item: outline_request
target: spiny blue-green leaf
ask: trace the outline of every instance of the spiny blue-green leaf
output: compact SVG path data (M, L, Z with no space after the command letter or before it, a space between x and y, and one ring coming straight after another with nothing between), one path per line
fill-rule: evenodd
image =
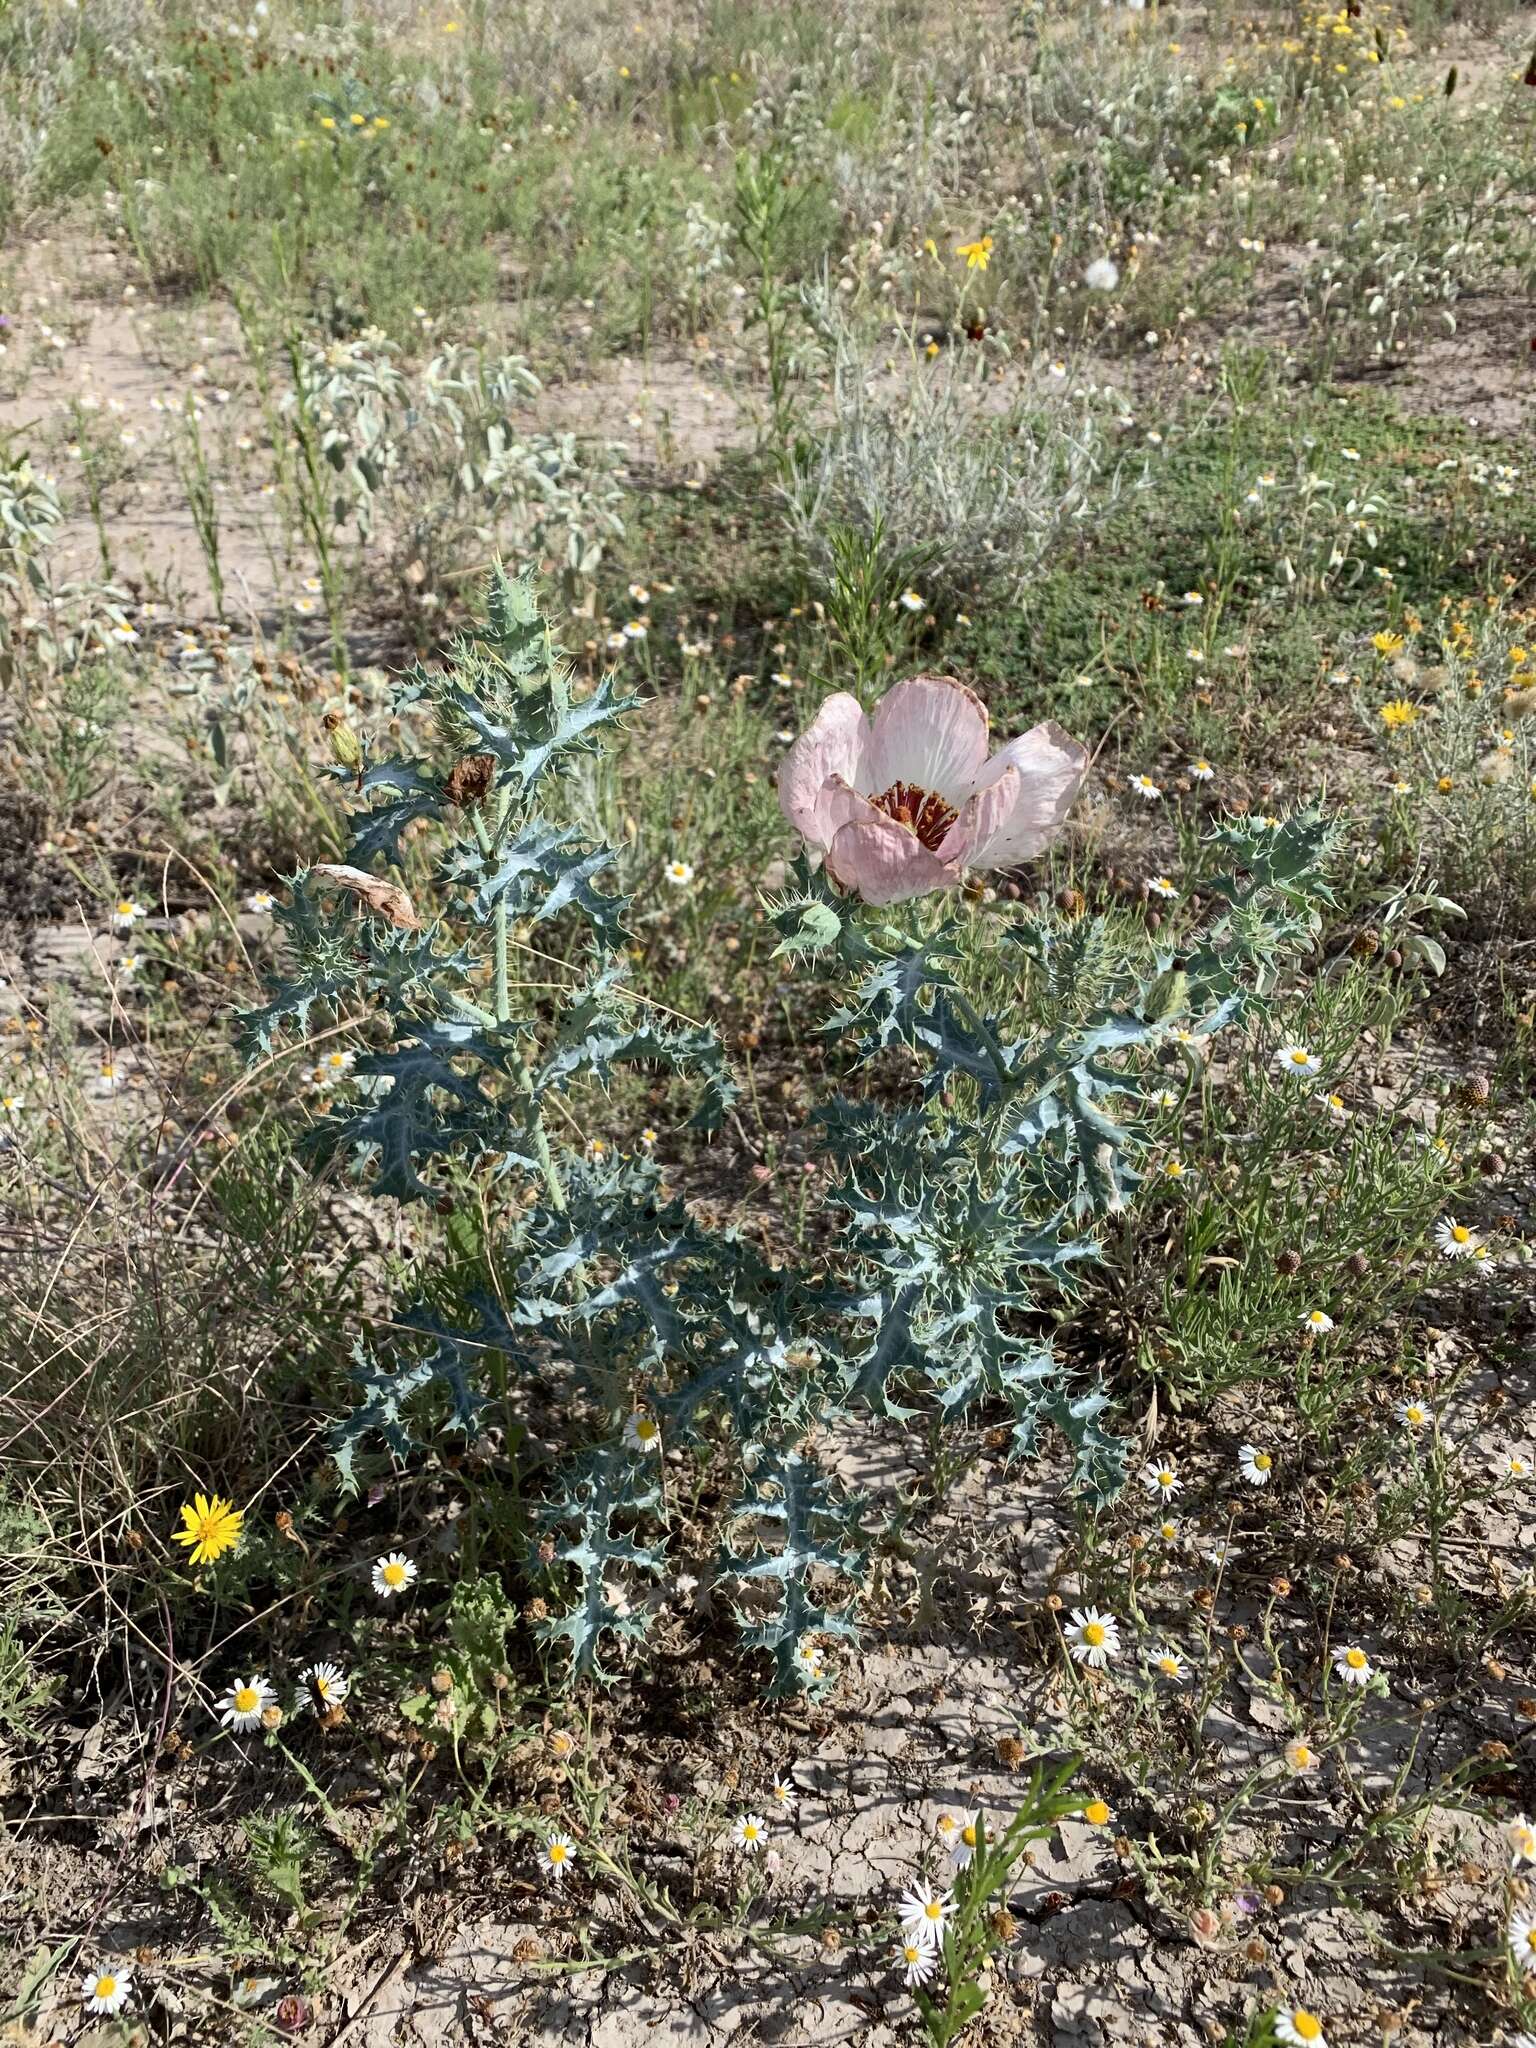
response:
M353 1379L362 1397L350 1415L334 1427L331 1450L344 1491L356 1490L355 1460L359 1446L370 1434L382 1437L386 1449L402 1459L419 1446L407 1417L407 1405L429 1389L440 1388L448 1396L448 1411L444 1424L471 1438L478 1433L478 1417L486 1401L469 1380L470 1366L456 1342L445 1337L429 1357L405 1363L393 1371L379 1365L359 1342L354 1348Z
M575 828L553 826L543 819L534 819L487 857L467 846L455 850L448 867L451 877L479 883L474 899L475 915L486 921L500 901L505 901L509 915L535 923L555 916L574 903L584 912L590 925L609 942L618 943L627 898L601 893L590 886L595 877L613 866L617 856L610 846L582 847Z
M708 1028L668 1026L645 1014L638 1018L618 1013L612 1005L606 974L596 988L566 1010L557 1040L533 1077L532 1095L536 1101L553 1088L564 1092L579 1075L588 1074L607 1084L619 1065L648 1065L697 1076L703 1084L690 1127L715 1130L739 1092L716 1035Z
M494 1106L473 1078L460 1075L438 1051L426 1045L409 1044L359 1058L353 1073L360 1081L377 1083L373 1097L355 1109L330 1116L309 1135L308 1146L324 1158L349 1148L378 1167L370 1185L374 1193L399 1199L436 1200L440 1191L420 1178L417 1162L457 1152L494 1148L499 1140L491 1115ZM435 1099L445 1095L472 1114L452 1114Z
M819 1635L853 1639L857 1630L846 1613L832 1609L816 1596L816 1583L843 1578L855 1589L865 1575L865 1556L859 1530L860 1503L844 1498L818 1468L796 1450L770 1450L753 1469L748 1492L733 1507L730 1523L777 1531L771 1543L756 1539L751 1550L735 1552L726 1544L720 1557L721 1574L775 1587L779 1604L776 1613L761 1619L736 1608L735 1617L745 1647L770 1651L775 1662L768 1697L788 1697L819 1689L807 1666L807 1651Z
M528 730L514 731L508 724L493 717L471 693L461 687L450 689L446 698L474 735L481 748L495 756L502 769L523 794L529 794L561 754L593 751L597 731L621 718L638 701L632 696L618 696L612 676L604 676L585 700L568 703L560 713L544 721L548 730L536 738Z
M539 1516L547 1533L540 1549L540 1562L576 1575L576 1599L565 1611L540 1623L538 1632L545 1641L565 1641L570 1645L573 1675L590 1675L605 1683L616 1677L597 1661L604 1633L629 1641L644 1633L649 1619L644 1608L622 1604L612 1596L609 1575L619 1568L656 1575L665 1570L665 1553L614 1527L615 1516L640 1517L658 1512L662 1499L651 1472L621 1442L602 1449L562 1498L546 1506Z
M396 758L368 767L362 776L361 793L366 795L379 788L401 792L394 801L351 813L348 859L365 868L379 855L397 865L401 859L399 839L406 826L420 818L442 818L448 809L439 784L422 763Z

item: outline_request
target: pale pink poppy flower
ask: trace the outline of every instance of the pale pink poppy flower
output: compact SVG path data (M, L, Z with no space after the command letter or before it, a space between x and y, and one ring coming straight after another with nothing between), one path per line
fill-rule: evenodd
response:
M873 904L887 904L957 885L965 868L1007 869L1044 849L1055 836L1082 783L1089 758L1085 749L1051 721L1041 723L988 757L988 713L976 692L951 678L921 675L892 687L868 719L854 696L839 692L826 700L809 730L793 745L780 767L777 789L784 814L824 862L834 882Z

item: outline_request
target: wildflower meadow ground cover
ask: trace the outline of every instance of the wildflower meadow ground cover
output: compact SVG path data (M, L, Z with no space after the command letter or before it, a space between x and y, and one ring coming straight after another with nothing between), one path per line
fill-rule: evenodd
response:
M0 0L0 2033L11 2044L863 2043L1090 2048L1535 2048L1536 998L1536 30L1517 0L1259 0L1249 9L1071 0L256 1L226 17L170 0Z

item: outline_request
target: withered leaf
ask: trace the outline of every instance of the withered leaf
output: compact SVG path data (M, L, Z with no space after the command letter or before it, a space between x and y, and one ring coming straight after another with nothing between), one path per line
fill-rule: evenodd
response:
M403 887L355 867L343 864L318 863L311 870L312 874L357 897L366 907L400 929L413 931L422 929L409 895Z

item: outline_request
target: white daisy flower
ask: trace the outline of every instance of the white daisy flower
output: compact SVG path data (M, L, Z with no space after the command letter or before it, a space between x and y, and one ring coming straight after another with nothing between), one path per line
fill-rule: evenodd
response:
M935 1822L935 1832L947 1851L952 1851L961 1824L956 1815L946 1809L939 1814Z
M1244 1479L1253 1486L1260 1487L1267 1485L1272 1477L1273 1459L1271 1454L1251 1444L1245 1444L1239 1449L1238 1458L1240 1470Z
M1334 1321L1326 1312L1319 1309L1313 1309L1303 1313L1300 1319L1303 1327L1317 1334L1325 1334L1332 1331L1335 1327Z
M952 1892L936 1892L926 1881L918 1880L901 1897L899 1904L900 1925L904 1936L936 1948L940 1945L944 1928L953 1909Z
M13 1118L20 1114L24 1109L26 1100L25 1096L10 1094L0 1095L0 1110L6 1117Z
M1440 1219L1434 1230L1434 1242L1442 1256L1452 1259L1463 1259L1473 1257L1482 1241L1471 1228L1448 1216Z
M133 952L121 954L115 963L116 974L119 980L130 980L136 975L143 964L144 956Z
M1301 1078L1313 1075L1320 1071L1321 1059L1303 1045L1291 1043L1280 1047L1274 1055L1274 1063L1281 1072Z
M910 1989L927 1983L938 1966L938 1951L934 1944L912 1937L906 1937L897 1948L896 1959L903 1970L903 1982Z
M131 1966L117 1967L109 1966L87 1974L81 1982L81 2000L86 2010L94 2014L115 2015L122 2011L131 1996L133 1972Z
M332 1661L322 1660L314 1663L301 1672L299 1681L300 1687L299 1712L308 1707L318 1714L323 1714L342 1704L348 1696L350 1688L349 1681L339 1666Z
M259 1727L267 1709L275 1704L276 1695L265 1675L255 1675L240 1683L232 1684L227 1694L216 1703L214 1711L219 1714L223 1726L241 1731L246 1731Z
M1510 1451L1501 1459L1496 1469L1501 1477L1514 1482L1524 1482L1531 1477L1533 1468L1530 1460L1519 1452Z
M824 1656L819 1646L812 1642L801 1642L795 1646L794 1659L804 1681L811 1685L819 1684L825 1674Z
M1165 899L1175 898L1178 893L1177 886L1169 876L1159 874L1149 878L1146 885L1150 893Z
M1282 1753L1287 1769L1294 1775L1304 1775L1316 1768L1320 1760L1316 1751L1304 1739L1296 1738L1286 1744Z
M793 1814L798 1803L798 1792L789 1775L779 1775L774 1778L771 1790L774 1806L780 1812L786 1815Z
M263 915L270 913L275 906L275 897L264 891L256 891L245 900L245 908L250 914Z
M1212 764L1203 757L1198 757L1188 765L1186 772L1192 780L1203 783L1208 782L1214 778L1215 770Z
M1158 1461L1154 1460L1144 1466L1139 1475L1142 1483L1150 1493L1165 1499L1172 1499L1182 1488L1175 1465L1170 1461Z
M1185 1671L1184 1658L1173 1645L1163 1644L1152 1659L1152 1667L1161 1675L1175 1682L1181 1681Z
M314 1070L317 1077L334 1079L346 1074L355 1063L357 1056L355 1051L348 1049L335 1049L322 1056Z
M1479 1244L1474 1249L1467 1263L1470 1270L1480 1278L1486 1279L1494 1270L1497 1263L1490 1247L1485 1244Z
M659 1134L654 1127L646 1126L640 1132L638 1141L642 1149L648 1153L652 1151L657 1143Z
M106 1060L99 1068L96 1079L92 1085L92 1093L98 1096L105 1097L115 1095L124 1084L124 1078L114 1063Z
M1279 2009L1275 2017L1274 2030L1277 2040L1286 2044L1288 2048L1328 2048L1320 2020L1308 2009L1298 2006Z
M1065 1637L1072 1658L1093 1668L1101 1668L1120 1653L1119 1623L1112 1614L1089 1607L1072 1611Z
M958 1824L950 1845L950 1855L953 1868L959 1870L966 1868L974 1860L979 1840L979 1813L974 1813Z
M389 1599L408 1590L418 1578L418 1567L405 1553L397 1551L380 1556L373 1564L371 1578L372 1588L380 1598Z
M695 870L691 864L678 858L668 862L664 871L666 880L672 885L680 888L688 886L694 879Z
M912 613L919 613L926 610L926 599L914 589L908 588L902 592L899 602L903 608Z
M651 593L647 587L637 582L632 582L628 587L628 594L634 602L642 606L649 604Z
M1151 778L1143 773L1132 777L1130 784L1130 790L1144 801L1151 802L1159 800L1162 794L1161 787Z
M115 904L112 912L111 921L113 928L120 931L129 930L146 915L144 908L133 899L120 899Z
M732 1840L737 1848L748 1855L758 1853L766 1843L768 1833L767 1824L762 1815L749 1813L737 1818L732 1827Z
M571 1836L557 1830L548 1836L540 1859L554 1882L559 1886L568 1869L574 1865L575 1851Z
M1420 1402L1409 1399L1398 1404L1396 1411L1397 1418L1410 1430L1416 1432L1429 1426L1433 1420L1433 1410Z
M1536 1863L1536 1828L1527 1816L1522 1813L1504 1825L1503 1831L1510 1853L1512 1868L1518 1868L1525 1864Z
M1510 1954L1518 1969L1525 1975L1536 1975L1536 1912L1518 1911L1512 1915L1508 1928L1507 1941Z
M623 1441L633 1449L650 1452L661 1450L661 1432L659 1423L648 1413L638 1410L630 1414L623 1428Z
M1335 1671L1342 1681L1351 1686L1364 1687L1369 1683L1374 1673L1374 1668L1365 1652L1356 1645L1339 1646L1334 1652L1333 1661Z
M1161 1541L1167 1545L1174 1545L1180 1539L1180 1524L1176 1518L1169 1517L1162 1520L1157 1526L1157 1532Z
M622 629L622 636L625 640L635 642L642 641L647 637L648 629L646 625L639 621L628 621Z

